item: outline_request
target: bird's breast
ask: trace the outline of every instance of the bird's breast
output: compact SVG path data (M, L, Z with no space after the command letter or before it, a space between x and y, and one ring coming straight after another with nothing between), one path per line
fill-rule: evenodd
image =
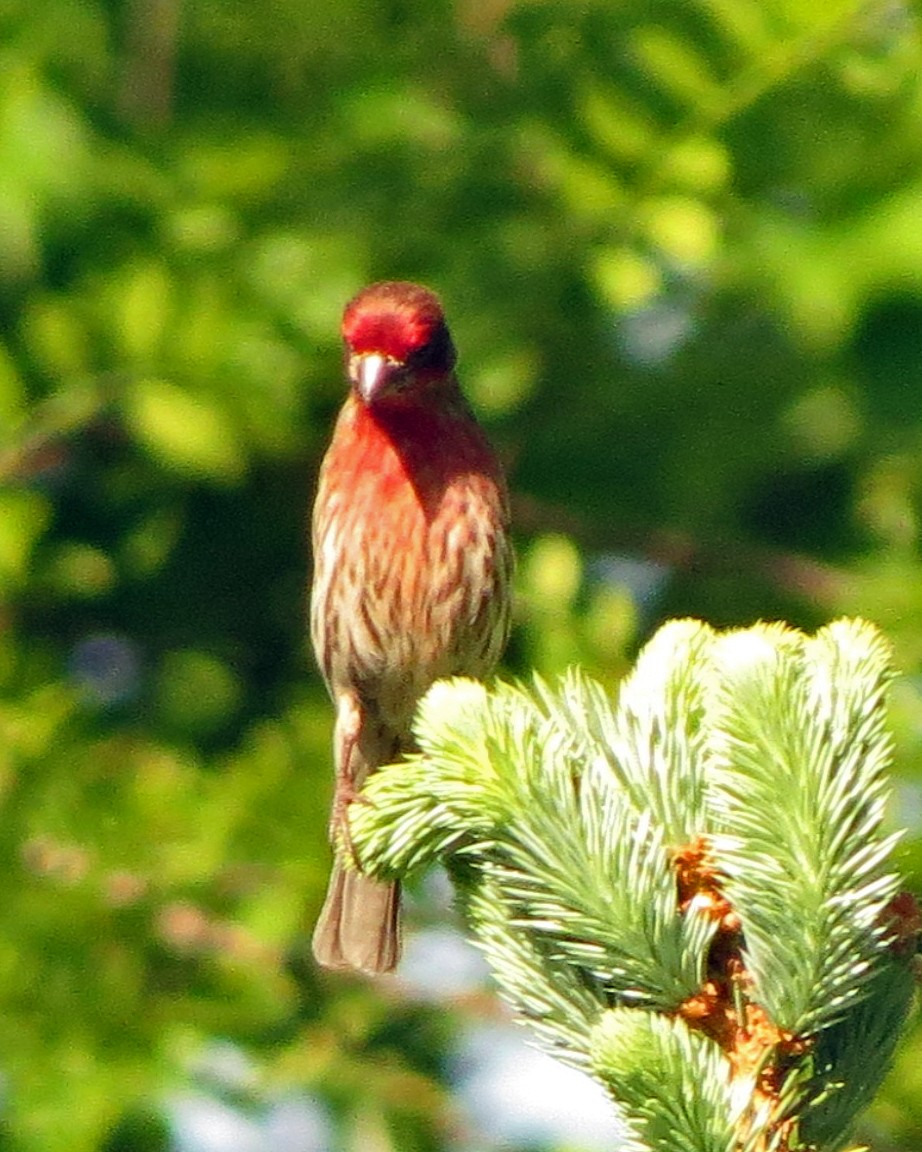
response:
M497 660L506 638L511 554L508 541L505 486L498 466L477 425L448 428L435 419L406 428L346 426L343 437L338 429L322 470L314 521L315 576L312 603L312 632L315 649L332 692L346 685L372 697L398 724L408 725L417 698L439 677L458 674L484 675Z

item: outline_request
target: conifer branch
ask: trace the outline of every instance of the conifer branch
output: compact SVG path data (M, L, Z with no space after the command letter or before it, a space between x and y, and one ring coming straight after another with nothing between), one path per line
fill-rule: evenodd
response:
M669 623L649 642L613 704L599 686L575 670L555 684L486 687L464 680L435 685L416 717L419 754L373 775L364 789L370 803L352 806L349 826L364 869L399 876L443 858L456 880L465 911L505 999L547 1048L601 1080L625 1118L629 1152L832 1152L842 1147L855 1117L877 1088L891 1058L912 994L911 958L919 928L918 910L900 889L891 858L896 836L884 827L891 745L886 726L886 689L892 675L888 648L876 630L862 622L838 621L811 637L777 624L721 634L694 620Z

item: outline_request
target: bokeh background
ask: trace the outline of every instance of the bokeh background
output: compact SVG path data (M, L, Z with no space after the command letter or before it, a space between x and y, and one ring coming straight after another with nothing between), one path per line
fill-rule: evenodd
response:
M896 821L909 825L903 864L922 886L922 19L912 0L582 0L7 0L0 14L0 1148L14 1152L483 1152L613 1148L612 1133L576 1123L594 1113L571 1074L537 1062L512 1038L474 953L459 943L444 883L436 876L415 892L404 978L371 985L315 971L306 941L326 881L330 711L305 646L306 521L317 464L343 390L337 325L344 300L371 278L418 278L442 292L460 351L463 382L511 474L520 561L516 625L505 672L553 674L576 660L613 687L643 640L667 616L694 613L722 626L779 617L810 629L840 614L863 614L883 627L895 645ZM915 1029L861 1134L880 1152L922 1147L922 1031Z

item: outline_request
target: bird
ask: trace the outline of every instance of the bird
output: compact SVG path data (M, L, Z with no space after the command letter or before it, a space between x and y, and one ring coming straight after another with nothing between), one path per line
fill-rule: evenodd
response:
M426 287L403 281L383 281L366 286L345 305L341 329L349 389L320 468L312 516L313 574L309 604L312 647L334 706L335 786L328 833L335 853L327 894L313 934L313 955L321 966L375 974L393 971L400 957L400 883L363 874L349 838L348 810L369 774L413 750L412 725L416 705L435 680L456 675L482 679L492 672L504 651L510 628L513 567L508 490L501 464L461 390L455 370L456 352L439 297Z

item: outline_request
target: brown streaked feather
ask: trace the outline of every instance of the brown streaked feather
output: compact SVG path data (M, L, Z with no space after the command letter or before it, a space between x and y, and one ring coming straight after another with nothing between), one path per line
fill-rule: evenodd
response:
M435 679L452 675L483 676L492 670L505 645L509 629L512 552L508 537L508 504L504 480L487 441L457 393L457 400L433 412L374 415L352 395L344 406L322 469L313 523L315 570L311 609L312 641L332 694L344 686L359 686L362 697L377 701L380 716L406 739L417 700Z

